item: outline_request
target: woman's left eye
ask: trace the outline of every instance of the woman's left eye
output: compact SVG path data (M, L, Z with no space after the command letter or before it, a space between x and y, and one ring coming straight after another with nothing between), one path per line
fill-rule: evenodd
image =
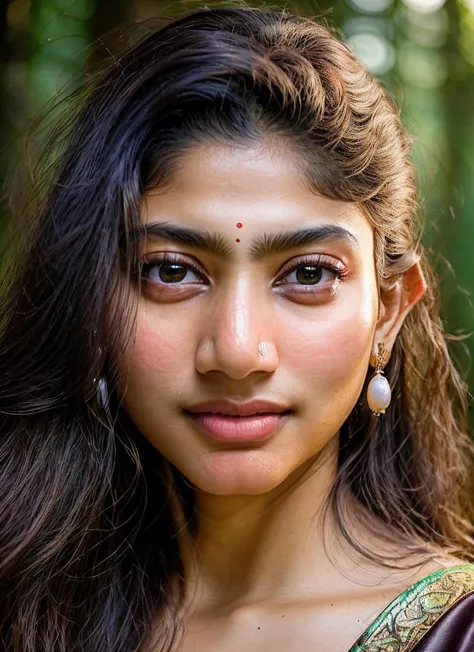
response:
M342 263L334 261L322 255L318 255L313 259L294 260L279 278L276 283L277 286L291 286L293 290L317 290L322 290L331 288L346 278L348 271Z
M295 283L301 285L307 285L312 286L319 285L323 285L327 282L340 277L340 271L336 268L331 268L320 265L303 264L296 267L284 274L283 281L278 281L278 285L290 283ZM292 276L294 280L290 280Z

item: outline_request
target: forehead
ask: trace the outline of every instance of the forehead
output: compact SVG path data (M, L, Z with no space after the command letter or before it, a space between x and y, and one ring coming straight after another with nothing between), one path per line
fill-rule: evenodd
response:
M217 229L228 234L234 234L237 223L242 224L241 234L259 231L280 231L285 229L306 228L320 224L336 224L346 229L356 237L362 247L373 248L373 226L361 208L356 203L330 199L312 191L304 181L291 152L263 144L250 146L200 145L189 149L179 157L177 167L171 183L164 189L150 190L144 199L143 222L153 222L161 218L193 228Z

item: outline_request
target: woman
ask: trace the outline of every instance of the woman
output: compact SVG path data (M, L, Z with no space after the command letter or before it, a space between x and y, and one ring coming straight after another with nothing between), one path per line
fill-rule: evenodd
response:
M474 648L474 574L470 480L472 448L466 425L466 388L450 360L438 308L436 279L420 243L419 213L409 138L387 93L328 29L287 12L231 7L196 10L150 32L97 79L66 139L58 127L52 134L52 163L41 161L42 177L33 177L31 210L13 220L2 294L0 568L2 650L79 652L287 650L337 652L459 652Z

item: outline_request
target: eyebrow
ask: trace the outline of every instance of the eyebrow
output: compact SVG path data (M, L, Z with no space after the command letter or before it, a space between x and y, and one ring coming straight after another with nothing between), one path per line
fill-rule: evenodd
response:
M315 226L293 230L287 230L276 233L266 233L255 237L249 249L249 257L251 261L258 261L270 255L286 251L292 248L306 245L337 240L342 240L353 250L361 249L358 240L351 232L341 226L330 224L323 224ZM230 245L227 239L217 232L196 230L167 222L154 222L140 225L132 230L131 236L135 239L151 236L163 238L169 241L194 247L201 249L225 259L229 259L232 255L234 250Z

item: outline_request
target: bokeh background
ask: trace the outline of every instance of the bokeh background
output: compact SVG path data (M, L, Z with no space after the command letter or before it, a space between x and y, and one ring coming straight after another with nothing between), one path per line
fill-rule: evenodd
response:
M470 335L463 343L455 342L451 351L474 389L474 371L471 360L474 349L474 310L471 299L474 289L474 0L336 0L269 2L248 0L247 6L284 8L306 15L319 16L337 26L366 65L396 96L404 123L415 137L414 154L427 221L424 243L432 252L432 259L440 277L443 305L442 315L448 331L455 336ZM8 186L5 182L15 165L30 123L60 89L74 87L102 61L107 61L119 45L122 24L126 34L137 21L158 16L174 16L195 7L235 4L235 1L199 2L191 0L49 0L3 0L0 9L0 177L3 190L0 212L5 220L8 213Z

